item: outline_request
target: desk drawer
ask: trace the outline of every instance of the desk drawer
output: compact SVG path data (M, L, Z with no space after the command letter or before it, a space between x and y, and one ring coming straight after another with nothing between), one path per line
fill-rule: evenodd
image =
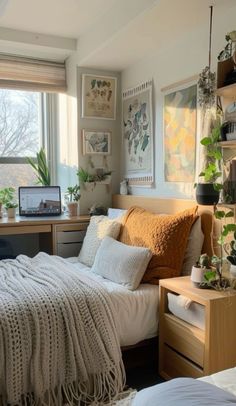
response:
M168 379L172 378L183 377L189 377L198 378L203 376L203 370L194 364L177 353L166 345L163 345L163 370L159 372L162 376Z
M84 231L61 231L57 232L57 243L73 243L82 242L86 233L86 230L82 230Z
M66 258L71 257L77 257L79 253L82 246L82 242L80 243L68 243L70 244L63 243L57 244L57 251L56 255Z
M165 313L163 322L164 332L164 342L175 350L183 355L188 358L199 366L203 367L204 363L204 349L205 335L204 331L181 320L171 314Z

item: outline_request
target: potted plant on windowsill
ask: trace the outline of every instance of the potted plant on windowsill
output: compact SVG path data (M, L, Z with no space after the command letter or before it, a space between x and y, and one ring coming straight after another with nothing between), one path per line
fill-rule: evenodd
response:
M51 179L46 157L46 153L42 147L39 152L36 155L36 163L35 160L31 158L27 158L28 163L30 164L36 173L37 178L38 180L37 184L41 184L44 186L50 186L51 184Z
M80 186L78 185L76 185L72 187L68 187L66 192L65 196L67 200L67 204L68 212L69 217L77 216L78 214L78 203L81 196L79 192L80 192Z
M209 136L203 138L200 142L205 148L205 164L203 169L200 173L198 177L203 178L203 182L195 183L196 191L196 199L199 204L204 205L213 205L218 203L219 199L220 192L223 188L223 185L217 180L222 177L221 165L222 161L222 156L221 149L218 144L220 140L220 136L221 124L219 118L216 124L212 130Z
M14 218L16 214L16 209L18 206L19 205L15 202L14 197L15 189L12 187L8 187L10 188L4 188L0 190L0 200L4 208L6 209L8 217L10 218Z

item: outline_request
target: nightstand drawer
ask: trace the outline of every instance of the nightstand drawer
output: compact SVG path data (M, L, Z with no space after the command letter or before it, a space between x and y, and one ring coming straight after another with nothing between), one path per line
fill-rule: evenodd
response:
M198 378L203 376L203 372L201 368L198 367L174 351L165 344L163 347L163 370L161 371L163 376L168 379L170 378L183 377L189 377Z
M201 367L203 367L204 363L204 349L205 335L204 331L187 323L176 317L171 314L165 313L163 323L165 334L164 338L164 342L181 354L186 357Z

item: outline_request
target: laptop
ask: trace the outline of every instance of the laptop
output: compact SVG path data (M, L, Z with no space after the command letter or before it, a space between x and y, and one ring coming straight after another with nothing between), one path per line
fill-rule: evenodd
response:
M61 214L61 192L59 186L34 186L30 187L19 187L19 216L55 216Z

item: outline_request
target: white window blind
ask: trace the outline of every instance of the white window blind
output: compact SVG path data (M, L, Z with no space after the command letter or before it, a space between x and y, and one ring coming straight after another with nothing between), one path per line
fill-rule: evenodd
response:
M0 88L4 88L20 90L26 90L42 92L66 92L66 74L65 63L54 62L35 59L0 54Z

